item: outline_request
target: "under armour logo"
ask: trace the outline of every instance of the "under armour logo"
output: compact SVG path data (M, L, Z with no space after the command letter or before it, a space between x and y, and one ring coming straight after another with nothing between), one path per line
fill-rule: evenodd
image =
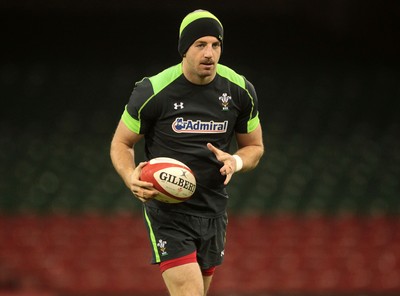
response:
M176 111L179 107L179 109L183 109L184 107L183 101L182 103L181 101L178 105L178 103L174 103L174 108Z

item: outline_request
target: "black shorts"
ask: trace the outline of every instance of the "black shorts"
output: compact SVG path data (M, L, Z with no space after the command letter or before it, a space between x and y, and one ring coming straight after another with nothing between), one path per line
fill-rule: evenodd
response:
M173 212L167 212L151 207L144 207L144 217L149 236L153 256L151 263L156 264L165 261L178 258L189 254L195 252L197 253L197 260L201 269L205 269L222 264L226 238L227 218L227 214L214 218L206 218Z

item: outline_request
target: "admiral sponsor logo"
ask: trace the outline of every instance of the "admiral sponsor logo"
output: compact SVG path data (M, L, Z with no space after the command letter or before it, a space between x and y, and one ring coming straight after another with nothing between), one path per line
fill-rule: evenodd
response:
M226 133L228 126L228 121L226 120L222 122L209 121L193 120L189 119L185 120L181 117L180 117L175 119L175 120L172 124L172 129L177 133Z

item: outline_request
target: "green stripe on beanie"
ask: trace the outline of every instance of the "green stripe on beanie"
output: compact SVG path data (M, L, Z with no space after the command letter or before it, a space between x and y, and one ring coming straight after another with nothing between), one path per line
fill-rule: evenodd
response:
M196 10L196 11L189 13L183 20L180 27L179 36L181 36L183 29L189 24L193 21L194 21L200 18L211 18L216 20L220 25L222 28L222 25L220 21L219 21L217 17L208 11L204 10Z
M215 15L207 11L203 10L196 10L196 11L189 13L182 21L179 32L178 51L182 57L191 45L198 39L205 36L214 36L220 41L222 47L223 35L223 28L222 24Z

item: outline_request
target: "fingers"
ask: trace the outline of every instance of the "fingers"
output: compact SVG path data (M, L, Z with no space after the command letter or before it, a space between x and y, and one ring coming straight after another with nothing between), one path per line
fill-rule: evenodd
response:
M155 197L158 193L158 191L154 188L152 183L140 180L140 176L142 168L148 163L146 162L140 162L136 167L131 176L130 184L129 188L136 198L143 202L145 202Z
M132 186L132 188L131 190L135 197L141 201L144 202L146 202L151 199L155 197L158 193L158 191L153 188L148 188L137 186Z
M147 165L148 162L140 162L136 167L133 174L133 179L139 180L140 180L141 171L143 167ZM131 180L133 181L135 180Z
M224 163L225 161L231 157L231 155L217 148L213 145L211 143L207 143L207 146L210 151L213 152L216 157L219 161Z
M207 143L207 146L210 151L215 152L213 151L218 150L215 146L210 143Z
M213 145L211 143L207 143L207 147L210 151L214 153L218 160L220 159L218 158L222 155L220 154L226 153L221 150L217 148Z
M228 184L230 181L232 177L233 173L232 174L228 174L226 178L225 177L224 185L228 185Z
M232 176L235 172L235 165L233 157L230 154L223 151L217 148L213 145L211 143L207 143L207 146L210 151L213 152L216 157L218 161L219 161L224 164L223 165L220 170L220 173L224 176L226 176L224 183L224 185L227 185L230 181L232 177Z
M224 185L227 185L230 181L235 171L234 170L231 165L227 164L225 164L220 170L221 174L226 176L224 183Z

